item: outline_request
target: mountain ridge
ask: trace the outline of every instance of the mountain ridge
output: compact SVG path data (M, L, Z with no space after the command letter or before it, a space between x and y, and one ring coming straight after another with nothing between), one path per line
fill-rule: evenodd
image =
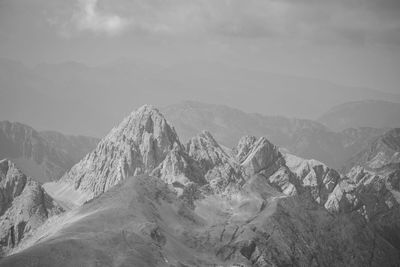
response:
M363 101L359 101L347 102L333 107L320 116L320 117L316 120L334 130L340 131L346 128L364 126L378 128L393 128L400 127L400 119L398 119L398 114L400 114L400 103L380 100L365 100Z
M95 138L80 136L66 136L57 132L39 132L27 125L18 122L0 121L0 159L5 158L10 158L28 175L33 177L38 181L42 183L52 180L57 180L83 156L94 147L98 140Z
M57 262L70 266L63 258L66 252L74 255L73 264L87 265L91 262L100 262L105 265L112 265L135 263L147 266L183 266L188 265L205 266L214 264L252 266L284 265L337 266L350 265L355 266L398 265L400 245L396 232L400 215L399 195L396 172L369 172L356 166L347 175L343 175L318 160L309 160L298 157L284 151L264 137L244 136L230 152L222 148L209 131L203 131L194 136L184 146L180 141L176 132L159 110L152 106L146 105L131 113L102 140L94 150L72 168L70 172L58 182L51 185L56 190L48 193L57 201L58 194L70 196L61 201L78 201L67 207L72 209L35 231L30 239L25 240L20 249L0 263L6 266L24 264L31 256L43 259L44 266L50 266ZM51 246L55 252L50 258L46 252ZM117 257L109 257L106 251L111 250ZM85 194L79 199L79 193Z
M234 147L243 135L265 136L280 147L287 149L292 153L305 158L315 158L326 163L330 166L340 170L344 167L348 159L363 148L368 142L386 131L385 129L378 129L367 127L362 127L355 129L350 128L340 132L336 132L331 130L322 124L314 121L301 119L291 119L280 116L268 116L257 114L252 114L246 113L240 110L221 105L207 104L199 102L185 101L180 103L168 106L161 109L169 121L174 125L181 139L185 141L204 129L213 133L217 141L228 147Z

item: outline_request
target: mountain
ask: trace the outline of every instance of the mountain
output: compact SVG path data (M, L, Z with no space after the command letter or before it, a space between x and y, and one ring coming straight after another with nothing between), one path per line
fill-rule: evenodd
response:
M400 103L375 100L370 100L366 101L349 102L333 107L318 118L318 121L332 129L340 131L341 130L352 127L359 127L390 128L400 127L400 120L399 116L400 112Z
M360 227L344 215L331 215L321 207L298 196L289 198L272 187L261 177L254 177L248 181L241 192L233 195L231 200L212 195L207 196L196 202L196 209L191 209L173 193L163 181L157 178L146 175L126 178L123 182L81 207L73 214L67 213L59 217L56 224L45 224L35 235L30 246L25 247L19 252L0 261L0 266L39 266L34 262L40 262L40 266L90 266L95 263L99 266L280 266L288 265L301 266L395 266L399 263L398 252L383 240L379 235L375 236L370 230Z
M332 196L339 195L339 202L346 198L352 202L354 207L358 207L372 229L382 236L398 249L400 248L400 209L399 205L400 199L400 129L396 128L388 131L374 140L363 150L353 157L348 166L349 171L347 175L351 179L345 184L341 184L341 190L332 194ZM336 197L333 197L334 201L337 202Z
M123 115L130 112L131 107L138 107L143 103L152 103L158 106L170 104L189 99L218 104L225 104L249 111L265 114L314 119L330 107L349 101L359 101L367 99L377 99L389 101L400 101L399 95L362 88L354 88L335 84L325 81L270 73L260 70L249 69L232 66L218 62L206 61L189 61L163 66L162 63L153 64L139 60L123 60L98 66L90 66L77 62L45 63L30 67L18 62L0 59L0 119L6 119L34 125L39 129L57 129L62 132L95 136L104 136Z
M57 205L38 183L20 171L15 164L5 159L0 161L0 191L1 195L0 200L0 251L1 255L5 254L15 247L25 238L51 216L61 213L62 209Z
M99 141L98 138L91 137L78 135L79 136L71 135L65 135L58 132L52 131L41 131L40 134L47 142L54 147L65 152L68 156L72 158L73 162L75 163L82 159L87 154L95 148Z
M201 132L182 145L175 131L157 108L146 105L131 113L100 142L97 147L59 181L46 186L53 195L60 198L66 206L75 208L46 222L34 231L29 239L25 239L9 256L0 261L0 266L23 266L29 263L34 266L71 266L96 264L102 266L217 266L396 266L400 264L398 234L397 229L400 216L399 193L398 187L388 187L383 176L350 172L344 176L318 160L307 160L282 151L265 137L243 136L231 151L222 147L208 131Z
M80 196L78 198L74 197L74 203L79 205L106 191L127 177L134 175L145 174L149 174L165 160L180 160L184 161L183 148L174 129L170 126L158 110L150 106L146 105L133 112L127 117L105 137L100 141L95 150L90 153L78 163L56 183L46 185L46 188L50 193L54 187L58 190L52 194L64 202L70 200L71 192L74 191ZM162 176L167 177L169 172L158 171ZM179 180L184 183L189 181L184 178ZM173 177L177 177L176 172Z
M217 141L228 147L233 147L243 135L265 136L274 143L283 148L287 149L292 153L308 159L314 158L326 163L330 166L340 170L346 163L348 159L363 148L370 141L384 132L384 129L378 129L365 127L361 128L350 128L340 132L335 132L320 123L311 120L295 119L289 119L284 117L274 116L266 116L258 114L249 114L242 111L225 106L190 101L180 102L180 103L168 106L162 109L166 117L176 128L181 139L185 141L199 132L204 129L209 131L214 134Z
M347 169L350 169L355 166L358 166L370 171L378 172L381 170L389 169L398 167L400 164L400 128L396 128L386 132L382 135L376 138L372 141L362 150L351 158L352 159L348 162Z
M0 124L0 159L7 158L12 159L19 168L25 173L42 183L58 179L96 145L98 140L94 138L79 136L65 136L59 133L53 132L38 132L31 127L20 123L14 123L7 121L2 121Z

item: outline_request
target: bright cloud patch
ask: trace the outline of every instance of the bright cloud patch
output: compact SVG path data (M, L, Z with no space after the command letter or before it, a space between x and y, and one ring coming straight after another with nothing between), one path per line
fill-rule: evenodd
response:
M100 33L114 34L119 33L127 29L143 33L156 34L168 34L195 35L206 34L227 35L242 38L262 37L312 41L327 43L346 42L355 43L374 42L393 43L400 44L400 39L398 34L400 30L400 0L358 0L348 1L344 0L330 1L301 0L178 0L78 0L78 8L73 16L74 28Z
M76 25L79 30L89 30L95 32L101 33L106 33L111 35L116 34L121 32L130 24L129 20L114 14L107 14L99 11L97 5L99 0L80 0L79 4L80 8L79 12L74 15L74 20L77 25Z

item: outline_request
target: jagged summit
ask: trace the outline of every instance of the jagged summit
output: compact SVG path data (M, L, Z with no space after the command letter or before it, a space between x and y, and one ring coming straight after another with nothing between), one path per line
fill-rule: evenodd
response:
M128 262L147 255L132 248L129 237L142 248L152 244L160 257L169 263L182 261L182 248L190 248L195 253L206 253L207 261L237 263L245 262L247 266L267 266L270 262L276 265L318 265L335 266L396 265L400 260L397 255L399 246L397 232L400 215L400 206L397 201L399 178L398 172L384 179L372 173L361 171L345 177L321 162L297 157L282 151L265 137L244 136L231 151L219 145L210 132L204 130L190 139L185 145L181 144L174 129L156 108L146 105L131 113L100 142L96 149L70 170L60 182L54 185L52 192L66 202L71 201L78 206L88 200L93 200L66 214L71 223L62 225L53 233L46 230L46 225L29 241L33 244L33 254L47 256L42 246L57 246L61 255L77 247L76 243L68 247L71 236L83 236L82 242L86 244L88 236L93 242L86 249L100 251L119 251ZM87 261L87 253L79 250L71 252L79 260ZM375 264L367 263L366 256L372 253L383 256L374 258ZM110 248L110 240L123 240L122 246ZM384 142L393 144L397 136L393 134ZM195 262L188 265L203 265ZM340 245L351 242L351 246Z
M142 136L144 132L151 133L158 138L168 137L167 139L173 143L178 140L178 138L174 128L171 126L169 124L161 113L158 109L151 105L144 105L130 114L116 127L112 129L105 139L111 140L115 140L119 138L130 138L136 140Z
M169 125L163 115L154 107L150 105L145 105L130 114L116 127L112 129L108 135L102 139L94 151L90 153L61 178L60 183L64 186L56 185L58 196L69 198L72 191L78 191L78 196L74 199L79 204L104 192L124 179L129 176L143 174L149 174L164 161L166 157L175 146L177 151L184 150L173 127ZM50 185L49 190L52 190Z
M400 128L396 128L388 131L384 134L368 144L365 149L356 154L349 162L347 166L347 170L350 170L354 166L360 166L369 170L377 171L383 169L389 165L400 164Z
M198 135L192 138L186 145L186 150L190 156L197 160L201 161L203 166L202 166L206 171L212 167L223 163L229 161L229 157L227 154L220 146L213 137L210 132L204 130Z
M49 217L62 211L60 207L46 193L39 183L27 176L20 170L16 166L13 162L7 159L0 160L0 254L6 253L17 245L31 231L35 229L39 226Z

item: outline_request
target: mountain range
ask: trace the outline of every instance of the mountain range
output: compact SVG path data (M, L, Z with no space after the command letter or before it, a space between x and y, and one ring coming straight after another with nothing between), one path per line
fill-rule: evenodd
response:
M332 107L351 101L363 101L368 98L396 102L400 102L400 95L395 93L387 93L369 89L344 86L321 80L270 73L261 70L230 66L220 62L204 61L190 61L170 65L154 64L135 59L123 59L97 66L90 66L77 62L63 62L55 64L44 63L32 66L28 66L16 61L0 59L0 119L16 121L32 125L37 129L56 129L61 132L100 137L104 136L120 118L131 111L132 107L138 107L144 103L152 103L160 107L166 105L189 99L217 104L225 103L243 110L265 114L312 119L317 119ZM393 127L396 125L385 125L385 127ZM359 125L373 127L375 125Z
M352 156L363 148L370 142L388 130L387 128L378 128L366 127L348 128L338 132L332 130L318 121L290 118L279 116L269 116L253 113L246 113L240 110L221 105L207 104L190 101L184 101L161 109L167 118L175 127L181 139L186 141L196 134L204 129L211 132L219 143L230 148L236 145L239 139L244 135L265 136L272 142L294 154L309 159L317 159L341 171Z
M304 159L274 145L269 136L255 137L247 133L230 149L220 144L218 137L214 138L211 130L198 132L183 142L182 134L170 124L171 115L165 115L153 106L146 105L134 111L99 142L95 148L58 180L44 185L50 199L68 211L61 213L57 212L41 225L21 237L19 242L6 246L7 256L0 261L0 266L152 266L388 266L398 266L400 262L399 154L400 150L399 129L389 130L361 143L366 144L352 157L354 164L345 172L339 172L318 160ZM283 120L288 126L286 131L287 137L292 132L329 131L316 122ZM256 121L271 121L268 126L282 123L257 115L241 114ZM223 116L217 125L232 125ZM360 136L361 130L354 129L348 136L356 136ZM283 132L281 127L276 127L276 136ZM232 118L242 113L233 113ZM181 113L191 115L191 111Z
M331 129L339 131L352 127L367 126L377 128L383 128L392 127L390 128L400 127L400 104L393 102L374 100L367 100L365 101L347 102L332 108L322 115L318 120L320 122L327 126Z
M48 131L46 132L39 132L29 126L24 124L6 121L0 121L0 159L8 158L12 160L24 173L41 183L44 183L53 180L57 180L68 170L85 155L94 148L99 140L95 138L83 136L68 136L55 132Z

